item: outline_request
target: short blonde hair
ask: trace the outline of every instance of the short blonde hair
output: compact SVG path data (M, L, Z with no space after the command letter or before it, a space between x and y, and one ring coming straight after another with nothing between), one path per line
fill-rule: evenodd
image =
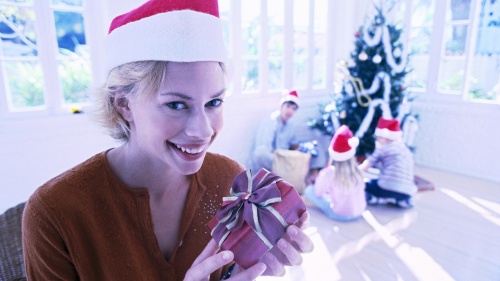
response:
M108 131L109 135L115 139L125 142L129 140L130 134L130 125L115 107L115 99L124 97L131 98L146 98L157 92L165 76L167 61L138 61L124 64L115 68L110 71L106 83L96 91L95 101L96 105L95 116L98 122Z

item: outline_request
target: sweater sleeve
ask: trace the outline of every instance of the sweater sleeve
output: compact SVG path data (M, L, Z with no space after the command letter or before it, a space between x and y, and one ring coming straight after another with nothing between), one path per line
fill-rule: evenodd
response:
M376 148L374 152L370 155L367 158L367 159L370 163L372 167L378 164L378 163L381 159L382 155L382 148Z
M23 214L22 229L22 234L23 252L27 276L28 280L78 280L77 273L74 267L69 253L57 226L59 224L50 211L36 192L30 199L27 204Z

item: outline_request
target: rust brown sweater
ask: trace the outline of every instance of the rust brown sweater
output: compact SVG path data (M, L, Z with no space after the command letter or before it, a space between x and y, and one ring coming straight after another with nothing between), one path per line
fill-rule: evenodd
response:
M199 255L211 238L206 224L215 214L221 204L223 196L227 196L234 176L244 169L239 164L221 155L208 153L200 170L193 177L184 209L178 244L169 261L165 260L156 241L151 218L148 192L144 189L130 189L120 182L111 170L106 159L106 152L102 152L44 184L30 198L25 209L23 220L23 248L28 280L87 280L91 281L104 280L149 280L182 280L195 259ZM211 275L211 280L220 280L221 270Z

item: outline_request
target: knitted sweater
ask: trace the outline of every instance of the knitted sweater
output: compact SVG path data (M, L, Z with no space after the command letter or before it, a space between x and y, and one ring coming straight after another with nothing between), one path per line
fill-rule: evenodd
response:
M418 189L414 182L414 166L413 155L403 142L399 141L395 141L377 148L372 155L371 155L366 159L374 166L380 165L380 175L377 182L380 187L388 190L410 195L410 196L417 192Z
M106 152L102 152L46 183L33 194L26 205L23 220L23 247L28 280L149 280L182 280L195 259L205 247L212 237L206 224L216 213L222 202L222 197L227 196L234 176L243 169L239 164L223 156L208 153L200 170L193 176L182 216L178 244L168 261L164 257L158 245L154 232L149 203L149 195L147 189L130 189L121 182L112 171L107 161ZM211 280L220 280L221 269L211 275Z

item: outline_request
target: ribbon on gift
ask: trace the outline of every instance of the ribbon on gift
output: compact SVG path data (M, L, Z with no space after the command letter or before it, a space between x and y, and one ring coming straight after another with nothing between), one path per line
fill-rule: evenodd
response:
M288 225L285 220L278 211L270 205L274 203L281 202L282 198L277 183L283 180L278 176L262 168L253 179L250 169L237 175L233 181L231 189L231 197L224 197L222 206L216 216L218 223L212 230L212 236L219 242L219 248L229 235L232 232L241 228L245 222L249 225L262 241L270 248L285 234ZM284 227L275 227L279 225Z

